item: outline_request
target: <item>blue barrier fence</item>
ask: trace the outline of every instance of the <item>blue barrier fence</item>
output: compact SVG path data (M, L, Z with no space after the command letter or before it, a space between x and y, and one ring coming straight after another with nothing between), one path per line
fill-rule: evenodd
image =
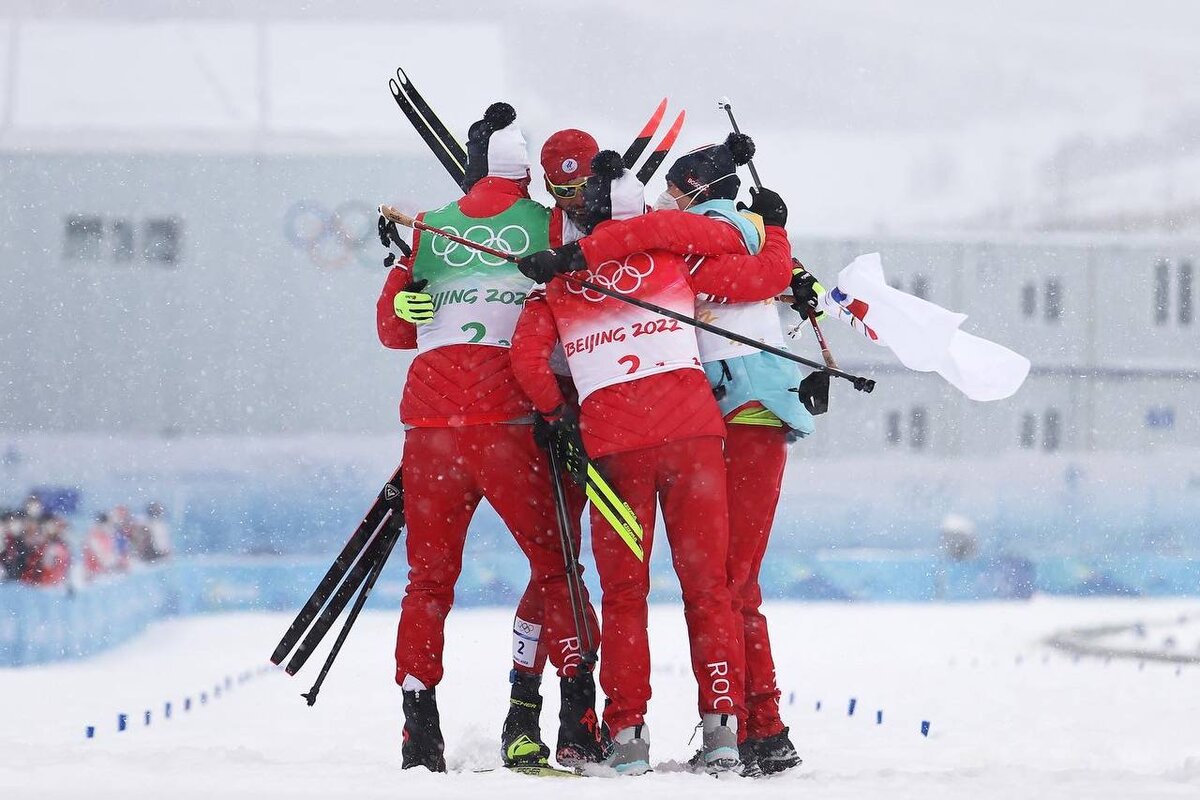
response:
M295 611L303 604L328 566L328 559L277 559L191 558L117 577L73 593L0 583L0 666L19 666L86 657L129 640L154 621L177 616L226 611ZM901 602L1025 599L1036 593L1073 596L1200 596L1200 559L1188 557L1136 556L1118 559L1064 557L1030 558L996 555L952 563L933 555L884 553L872 556L827 554L768 559L762 578L767 597L797 600ZM527 564L516 552L467 560L455 597L458 606L514 606L528 579ZM368 603L374 609L398 609L404 586L405 564L397 557L383 573ZM663 547L653 560L652 601L678 602L679 590Z

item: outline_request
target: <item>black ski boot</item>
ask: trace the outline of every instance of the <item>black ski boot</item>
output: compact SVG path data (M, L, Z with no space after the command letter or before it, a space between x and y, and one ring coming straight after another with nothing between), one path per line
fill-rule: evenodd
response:
M574 768L587 763L599 763L604 757L599 723L595 710L595 682L591 672L579 671L575 677L560 679L561 702L559 718L560 724L557 741L556 758L560 765L567 768Z
M758 759L759 766L765 775L772 775L798 766L803 763L789 737L789 729L785 727L782 732L762 739L753 740L753 747Z
M549 747L541 740L540 725L540 714L542 707L542 698L539 692L541 676L522 673L513 670L510 674L511 690L509 711L504 721L501 737L501 756L506 767L540 765L548 765Z
M402 758L402 768L424 767L433 772L445 772L444 743L440 727L440 720L434 688L417 691L403 691L403 711L405 719L403 731Z
M764 773L760 764L754 742L748 740L738 745L739 757L743 767L741 773L742 777L755 778L763 777Z

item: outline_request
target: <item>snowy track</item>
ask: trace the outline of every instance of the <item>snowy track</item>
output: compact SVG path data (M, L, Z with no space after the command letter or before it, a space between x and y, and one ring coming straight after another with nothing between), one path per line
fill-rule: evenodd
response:
M927 798L1103 798L1200 796L1200 666L1072 656L1041 644L1057 631L1195 615L1195 602L1039 599L1029 604L919 605L776 605L769 607L787 721L806 763L797 772L771 780L722 780L663 771L640 779L570 781L572 798L659 797L671 792L710 792L714 797ZM386 613L365 613L313 709L299 697L314 677L319 659L296 679L271 672L237 684L238 674L258 669L288 622L286 614L249 614L207 617L160 624L133 643L87 662L0 672L0 796L16 798L289 798L560 797L564 782L468 770L496 764L495 742L507 697L508 612L497 610L456 611L450 619L446 681L439 690L448 761L464 773L438 776L399 771L400 697L392 681L391 649L396 617ZM657 607L650 614L655 696L651 705L652 759L661 763L688 757L695 697L679 608ZM550 682L543 720L552 741L557 708L557 687ZM229 674L235 685L216 699L211 690ZM130 730L115 732L119 712L129 714ZM173 702L173 719L161 717L166 701ZM920 735L921 720L931 721L929 738ZM96 739L83 738L88 724L97 726ZM194 698L191 712L181 710L187 696Z

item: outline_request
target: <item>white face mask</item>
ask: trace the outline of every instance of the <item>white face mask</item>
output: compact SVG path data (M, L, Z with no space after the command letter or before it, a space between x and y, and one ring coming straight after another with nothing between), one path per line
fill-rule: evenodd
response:
M694 195L707 190L711 186L730 176L736 175L736 172L731 172L679 196L673 196L667 191L660 195L653 206L654 210L673 209L688 210L695 202ZM682 204L679 203L687 197L686 203Z
M656 199L652 206L653 210L678 210L678 202L675 196L671 194L669 190L664 190Z

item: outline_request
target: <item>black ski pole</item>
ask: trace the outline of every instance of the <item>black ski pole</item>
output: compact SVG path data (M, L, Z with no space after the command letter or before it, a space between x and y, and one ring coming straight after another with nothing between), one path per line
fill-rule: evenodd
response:
M397 524L395 516L389 519L383 535L387 537L386 542L368 576L341 630L330 651L316 680L308 692L301 695L310 707L314 705L321 687L329 671L364 605L390 554L400 535L401 524Z
M271 662L278 665L289 655L328 600L386 518L388 511L402 510L403 497L401 479L401 468L400 465L378 493L377 498L318 585L286 631L270 658Z
M808 308L806 315L813 329L827 369L831 372L838 369L836 360L828 346L818 323L816 313L813 309ZM726 96L718 100L718 105L725 110L735 133L741 133L733 113L730 101ZM747 163L756 187L762 189L762 183L752 159L749 159ZM793 259L795 263L799 264L799 260Z
M731 331L637 298L625 295L569 273L563 273L556 276L598 293L674 320L718 335L777 356L844 379L852 383L857 390L870 393L875 388L875 380L861 376L857 376L839 369L832 369L822 364ZM431 233L456 242L466 247L515 263L520 260L511 254L477 243L408 216L390 206L380 205L379 210L380 214L402 225Z
M588 622L577 556L572 535L573 526L571 521L561 474L562 470L556 443L552 441L548 445L547 449L557 517L573 621L581 648L583 669L590 672L598 660L597 651L591 636L591 630Z

